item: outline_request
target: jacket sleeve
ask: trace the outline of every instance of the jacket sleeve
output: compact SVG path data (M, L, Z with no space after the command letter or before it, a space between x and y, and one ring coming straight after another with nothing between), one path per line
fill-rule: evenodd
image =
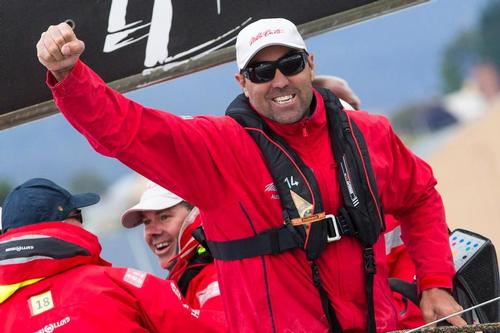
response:
M235 130L237 127L219 126L222 122L229 120L224 117L195 117L187 120L169 113L144 107L134 102L107 86L105 82L87 66L79 60L71 73L62 82L56 82L49 71L46 84L51 88L57 106L73 127L85 136L94 149L103 155L114 157L151 180L167 188L200 208L220 202L219 198L208 198L205 193L219 194L225 191L213 191L214 187L224 186L223 178L217 165L218 161L225 161L232 153L224 150L230 149L225 143L221 132Z
M180 332L223 332L227 330L221 327L218 316L221 314L216 311L194 309L187 304L181 294L174 281L170 280L164 280L157 277L134 269L121 268L108 271L109 277L136 300L136 304L140 318L151 332L165 333Z
M430 166L409 150L394 132L388 121L384 118L383 122L387 134L380 144L381 149L378 153L386 157L381 157L385 169L380 196L385 212L393 215L401 224L401 232L402 238L416 267L417 285L420 291L434 287L438 287L451 289L454 270L443 203L441 197L435 187L437 183Z
M217 270L216 269L215 263L211 263L201 270L201 271L195 278L190 281L186 295L186 299L191 304L199 304L200 310L201 312L208 311L219 321L213 324L218 324L222 332L227 327L222 298L220 293Z

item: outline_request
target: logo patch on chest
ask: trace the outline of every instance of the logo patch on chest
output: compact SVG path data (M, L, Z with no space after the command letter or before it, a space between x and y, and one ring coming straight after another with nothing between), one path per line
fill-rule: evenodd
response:
M267 192L271 193L271 194L270 198L275 200L279 200L280 198L275 185L272 181L271 183L267 184L264 191Z
M54 308L54 304L51 292L50 290L41 294L33 296L29 298L28 303L30 310L31 315L34 316Z

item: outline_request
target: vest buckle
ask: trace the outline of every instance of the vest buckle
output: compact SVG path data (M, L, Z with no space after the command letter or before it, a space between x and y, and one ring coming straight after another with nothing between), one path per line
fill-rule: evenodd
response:
M325 218L327 222L327 242L329 243L335 241L340 240L341 236L337 222L337 218L332 214L326 214Z

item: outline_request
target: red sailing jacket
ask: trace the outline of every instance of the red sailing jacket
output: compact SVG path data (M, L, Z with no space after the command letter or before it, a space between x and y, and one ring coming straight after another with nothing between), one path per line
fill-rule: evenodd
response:
M201 226L201 220L198 208L194 207L186 218L181 227L179 234L179 254L170 260L175 263L170 273L168 278L178 283L182 276L189 269L197 266L202 269L189 281L184 297L187 303L192 307L200 310L200 313L209 310L214 318L213 328L223 332L227 331L227 325L225 317L222 299L220 292L218 280L217 270L214 262L204 263L193 263L189 260L196 256L196 251L206 251L191 235L192 231Z
M44 333L135 332L216 332L212 325L212 319L208 313L203 314L183 303L180 293L173 281L166 281L137 270L124 268L114 268L99 257L101 248L95 236L79 227L61 222L47 222L14 229L0 236L0 310L2 316L0 323L0 332L33 333Z
M82 62L78 62L70 75L58 84L49 74L48 81L58 107L72 125L83 134L98 152L118 159L141 174L199 207L207 239L214 241L224 241L248 237L282 224L282 210L272 179L258 147L244 129L231 118L202 116L187 119L139 105L112 90ZM436 183L429 166L409 151L395 134L385 118L357 111L348 114L365 136L384 211L402 220L402 233L411 255L415 259L419 286L421 290L433 287L451 288L454 271L441 198L434 187ZM231 261L216 261L220 287L230 332L327 332L328 326L304 251L296 249L285 253ZM328 244L318 261L321 278L344 331L364 331L366 327L366 306L361 248L359 241L351 237L344 237L338 241ZM294 124L282 125L266 120L275 132L286 140L308 166L313 169L319 185L326 213L336 213L342 203L336 176L336 164L330 147L324 105L320 95L315 91L317 107L313 115ZM397 318L388 283L384 241L382 236L374 246L377 268L374 284L374 294L377 331L383 332L395 329ZM142 163L146 159L157 163Z

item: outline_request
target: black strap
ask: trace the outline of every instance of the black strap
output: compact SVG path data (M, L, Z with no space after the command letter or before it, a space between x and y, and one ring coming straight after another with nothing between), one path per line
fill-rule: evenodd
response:
M194 239L206 249L208 249L207 240L205 235L204 230L202 226L199 226L193 230L191 234Z
M323 287L321 281L318 267L315 262L311 261L312 278L315 286L318 290L320 297L322 305L323 310L327 318L332 333L342 332L342 328L329 299L326 291Z
M280 228L269 230L251 237L229 241L224 241L220 242L214 241L207 241L208 246L213 257L220 260L236 260L271 254L278 254L299 247L299 245L289 230L284 226Z
M418 306L419 304L419 298L418 296L416 283L411 283L400 279L394 278L389 278L389 285L392 291L394 291L402 295L403 297L408 299Z
M265 255L278 254L290 250L303 247L303 241L300 240L295 229L290 223L279 228L270 229L254 236L235 240L218 242L218 241L207 241L208 248L213 257L220 260L236 260ZM335 218L338 222L338 231L340 236L354 234L352 224L349 219L341 215ZM323 237L333 236L334 230L331 224L336 222L328 217L324 219L327 223L328 227L328 233ZM312 222L319 223L322 221Z
M376 273L376 268L374 252L372 247L366 247L363 252L364 263L365 279L365 291L367 302L367 332L372 333L376 333L376 326L374 310L373 287L374 277Z
M382 209L378 194L377 184L375 179L367 146L363 134L355 122L351 120L345 111L340 111L338 106L339 100L324 90L319 90L322 95L328 110L326 114L330 131L332 149L338 168L337 176L343 200L343 208L347 210L358 231L357 237L364 246L372 246L378 239L381 231L385 228Z

